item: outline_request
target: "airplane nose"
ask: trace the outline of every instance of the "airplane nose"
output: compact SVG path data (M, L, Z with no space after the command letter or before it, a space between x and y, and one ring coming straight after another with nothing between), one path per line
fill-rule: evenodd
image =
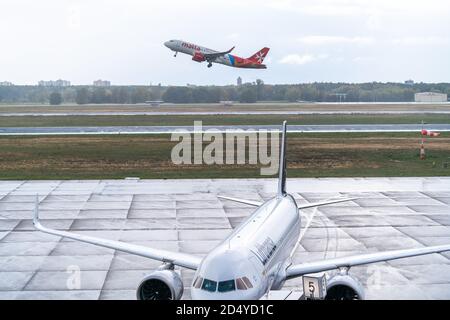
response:
M163 44L167 47L170 48L169 43L171 42L167 41Z

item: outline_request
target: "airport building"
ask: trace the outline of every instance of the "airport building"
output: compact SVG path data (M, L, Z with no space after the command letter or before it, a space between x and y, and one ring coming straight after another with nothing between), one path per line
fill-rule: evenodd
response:
M237 79L237 86L241 86L242 84L242 79L243 78L239 77Z
M93 82L93 86L102 87L107 87L111 86L111 82L106 80L102 80L101 79L97 80Z
M71 85L70 81L59 79L55 81L52 80L48 81L46 81L42 80L38 82L39 87L40 86L49 87L67 87Z
M4 82L0 82L0 86L13 86L13 83L6 81L2 81Z
M440 93L434 92L423 92L419 93L416 93L415 96L415 102L447 102L447 94Z

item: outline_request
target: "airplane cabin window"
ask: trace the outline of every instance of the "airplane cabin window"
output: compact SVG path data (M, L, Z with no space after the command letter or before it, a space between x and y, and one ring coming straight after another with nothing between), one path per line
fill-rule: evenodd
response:
M205 278L203 282L202 287L203 290L211 292L215 292L217 287L217 282L212 280L210 280Z
M232 280L223 281L219 282L218 287L218 292L225 292L234 291L235 289L235 283L234 279Z
M237 278L236 281L236 286L238 290L245 290L248 288L245 285L245 284L241 278Z
M253 288L253 286L249 279L247 277L243 277L242 279L245 283L248 288Z

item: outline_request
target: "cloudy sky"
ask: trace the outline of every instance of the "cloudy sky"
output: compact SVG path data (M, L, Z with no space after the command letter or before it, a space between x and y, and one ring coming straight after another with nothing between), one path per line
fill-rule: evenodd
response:
M238 76L249 82L261 77L266 83L293 83L321 81L343 82L388 81L403 81L407 79L428 82L450 82L450 1L444 0L290 0L188 0L149 1L145 0L1 0L0 5L0 81L11 81L17 84L33 84L42 79L68 79L74 84L87 84L98 78L110 80L115 84L225 84L234 83ZM247 57L266 45L271 48L267 60L268 70L244 70L215 65L210 69L181 54L176 59L162 43L170 39L182 39L218 50L226 50L235 45L234 54Z

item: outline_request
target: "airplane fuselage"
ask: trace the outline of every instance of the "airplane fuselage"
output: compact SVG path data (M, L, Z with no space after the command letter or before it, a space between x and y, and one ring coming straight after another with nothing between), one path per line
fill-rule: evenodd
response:
M204 57L205 54L215 54L220 52L208 48L191 43L181 40L171 40L164 43L164 45L176 53L180 52L192 56L194 61L200 62L207 61ZM221 55L208 62L211 63L217 63L233 67L241 68L264 69L267 67L264 64L256 62L252 60L240 57L227 53L228 54Z
M301 221L296 202L290 194L272 199L263 204L223 241L204 258L194 277L191 292L192 299L259 299L271 289L279 289L284 283L285 278L283 272L290 263L291 253L297 243L300 233ZM238 280L246 277L251 285L244 285L239 289L235 286L244 281ZM209 285L203 285L206 280ZM197 282L198 277L203 281ZM236 285L230 284L233 280Z

